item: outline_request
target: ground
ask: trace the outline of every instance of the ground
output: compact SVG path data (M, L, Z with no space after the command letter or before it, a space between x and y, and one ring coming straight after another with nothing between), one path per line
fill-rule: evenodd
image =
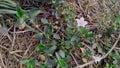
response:
M120 12L120 1L118 0L2 0L4 1L0 1L0 68L70 68L119 68L120 66Z

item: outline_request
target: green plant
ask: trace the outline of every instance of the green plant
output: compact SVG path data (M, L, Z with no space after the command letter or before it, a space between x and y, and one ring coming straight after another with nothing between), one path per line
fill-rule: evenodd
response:
M32 60L30 60L26 63L27 67L28 68L34 68L35 64L36 63Z
M10 33L7 27L12 25L7 24L4 18L4 15L8 15L9 16L15 18L15 20L13 24L11 24L18 27L23 24L29 29L32 30L34 37L32 37L32 41L34 39L39 42L39 44L32 48L34 49L28 58L28 60L22 60L21 63L26 65L27 68L33 68L36 66L38 66L42 68L50 68L54 67L61 68L70 68L68 67L73 65L68 64L72 61L74 61L78 65L76 61L75 60L75 58L79 59L78 57L80 57L80 60L82 59L82 61L86 63L86 62L90 60L86 58L94 59L94 60L96 63L101 61L101 56L96 56L99 55L99 54L104 56L105 53L110 50L113 43L116 39L116 38L119 33L118 31L120 26L120 15L116 15L116 17L115 19L111 19L109 23L108 19L112 17L107 18L107 21L104 21L102 17L102 16L97 15L100 17L100 21L97 20L97 22L100 22L97 27L93 25L97 23L90 23L93 22L89 20L91 12L89 12L88 7L90 7L89 4L87 8L83 7L88 3L86 3L82 6L80 6L80 8L84 8L87 10L80 16L84 16L79 19L74 19L77 18L78 18L76 14L76 8L74 5L70 6L69 4L70 3L65 0L50 0L50 2L45 1L41 0L35 0L32 5L34 5L34 2L38 4L36 5L43 4L41 8L39 7L26 10L19 4L18 4L11 0L0 0L0 17L2 25L2 28L0 28L0 33L9 37L9 33L13 34L12 33L11 31ZM112 52L108 55L108 56L110 60L111 63L108 63L108 61L106 61L106 68L115 68L115 64L119 64L117 53L119 56L119 51L116 50L114 55ZM46 14L47 12L51 14L50 17L41 17L42 14ZM101 24L101 21L103 22L107 22L109 25L104 24L106 25ZM112 0L112 2L116 3L117 0ZM74 52L74 54L72 57L71 52ZM46 4L50 6L48 7L44 6L43 5L47 5ZM104 5L106 5L107 2L106 1ZM103 8L103 14L105 10ZM81 14L83 10L84 12L84 9L82 9ZM88 2L92 0L90 0L86 2L90 3ZM93 14L93 16L97 16L95 15ZM108 15L106 15L105 20L107 16ZM51 9L47 9L50 8L51 6ZM99 34L100 36L96 35ZM105 15L107 13L106 11ZM19 30L20 29L16 30L19 31ZM17 33L18 32L14 33L17 34ZM31 50L33 50L32 49L28 49ZM101 8L101 3L100 6ZM103 33L102 31L103 28ZM73 58L74 60L71 59ZM95 1L97 0L93 0ZM84 18L85 16L85 20ZM87 25L87 29L86 27ZM89 27L90 25L90 29Z

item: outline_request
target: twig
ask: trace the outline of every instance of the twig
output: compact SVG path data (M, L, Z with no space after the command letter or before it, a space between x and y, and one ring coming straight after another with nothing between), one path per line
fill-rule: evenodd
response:
M18 31L16 32L15 33L19 34L19 33L23 33L28 32L33 30L26 30L24 31ZM10 33L14 33L15 32L13 32Z
M32 52L28 57L29 59L31 57L36 50L36 49L33 51ZM23 58L24 58L24 57L23 56Z
M120 35L119 35L116 41L110 50L103 56L102 55L102 59L106 58L109 54L109 53L113 52L112 51L116 46L120 38Z
M120 1L117 2L113 5L110 7L113 8L117 5L118 5Z
M77 66L79 65L72 53L70 51L70 54L75 62Z
M13 47L15 43L15 36L16 38L15 32L16 30L14 25L14 31L13 36L12 47L13 50Z
M12 38L11 40L9 33L7 36L10 41L11 42L12 42Z
M12 54L18 57L22 58L22 56L16 53Z
M120 50L120 48L116 47L115 48L115 49Z
M12 51L9 53L13 54L16 53L23 52L23 50L17 50L16 51Z
M32 45L32 42L24 53L23 56L23 57L27 54L29 50Z
M77 0L80 8L83 12L84 11L81 5L81 4L80 0Z
M101 57L101 60L105 58L109 55L109 53L113 52L112 51L116 46L119 41L120 37L120 33L116 41L112 47L106 54ZM78 65L77 67L74 68L84 68L84 67L94 63L96 61L94 60L91 61L82 65Z
M94 52L93 48L89 46L83 42L82 41L82 45L86 45L84 46L87 47L90 51Z
M10 53L9 49L1 45L0 44L0 48L4 49L9 52L9 53L19 57L23 57L22 56L16 53Z
M84 68L84 67L94 63L94 60L91 61L82 65L78 65L77 67L74 68Z
M12 57L19 62L20 60L15 56Z
M8 31L10 31L10 30L13 26L12 24L10 28L8 28Z
M0 48L4 49L8 51L8 49L4 46L0 45Z
M33 32L40 33L38 32L40 31L36 30L27 24L26 23L26 27L33 31Z
M4 36L3 36L1 37L0 38L0 42L3 40Z
M0 59L4 68L6 68L6 67L3 61L2 56L0 51Z

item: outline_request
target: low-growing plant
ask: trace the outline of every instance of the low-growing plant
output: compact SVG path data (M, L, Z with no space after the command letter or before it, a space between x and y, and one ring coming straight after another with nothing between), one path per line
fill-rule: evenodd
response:
M108 63L105 64L105 68L115 68L115 63L117 64L119 63L117 60L119 56L115 54L111 53L109 53L109 49L111 52L111 46L109 45L113 44L111 41L112 38L114 38L116 39L116 36L114 36L111 34L118 34L120 33L116 31L119 31L120 23L120 15L119 15L112 21L116 23L109 24L111 25L107 27L101 25L97 28L96 26L96 29L103 27L105 27L101 29L105 30L104 33L102 33L98 35L95 34L100 32L86 28L88 25L89 27L89 21L86 21L83 16L79 19L76 19L76 9L73 2L73 7L71 7L67 1L63 0L51 0L48 2L44 2L47 4L52 5L52 9L53 11L51 13L52 16L55 16L55 19L49 20L49 18L40 18L40 20L36 22L36 18L40 13L44 13L46 9L42 9L45 7L41 7L33 9L29 9L27 10L23 9L21 5L14 2L15 1L9 0L2 0L4 1L0 1L0 12L1 14L0 19L1 17L3 27L0 29L0 33L4 34L5 35L9 35L9 31L7 28L7 23L5 23L3 18L4 14L6 14L10 15L15 18L15 23L9 26L15 26L19 28L20 25L24 25L23 29L25 27L26 27L34 32L35 34L34 38L39 42L39 43L32 52L30 56L29 55L28 60L23 60L22 59L21 64L25 64L27 68L35 68L35 66L37 66L41 68L51 68L55 67L60 68L68 68L73 65L68 64L71 63L72 57L78 67L79 66L75 58L81 56L85 58L89 58L94 60L95 63L99 63L102 59L106 58L105 54L106 55L106 51L108 51L109 57L112 61L111 60L112 64L107 61L103 61ZM86 63L89 61L86 59L80 59L84 62ZM42 0L35 0L35 2L39 2L41 3L44 1ZM36 26L35 28L36 24L40 24L37 27ZM75 56L75 57L71 54L73 53ZM102 55L103 55L103 56L99 56L99 54ZM105 42L101 41L104 40L105 40ZM111 1L115 2L114 0ZM110 37L112 36L113 37L111 38ZM108 40L109 38L110 38L110 40ZM36 56L35 57L31 57L34 56ZM36 57L37 55L37 58L34 58ZM105 49L105 53L104 51Z

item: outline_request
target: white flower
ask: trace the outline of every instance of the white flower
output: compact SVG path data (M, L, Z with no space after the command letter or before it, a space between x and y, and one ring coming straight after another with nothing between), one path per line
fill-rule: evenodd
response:
M96 63L101 61L102 60L101 56L92 56L95 62Z
M83 17L79 18L81 19L75 19L77 22L77 27L81 27L80 26L84 27L89 23L83 19L85 18Z

